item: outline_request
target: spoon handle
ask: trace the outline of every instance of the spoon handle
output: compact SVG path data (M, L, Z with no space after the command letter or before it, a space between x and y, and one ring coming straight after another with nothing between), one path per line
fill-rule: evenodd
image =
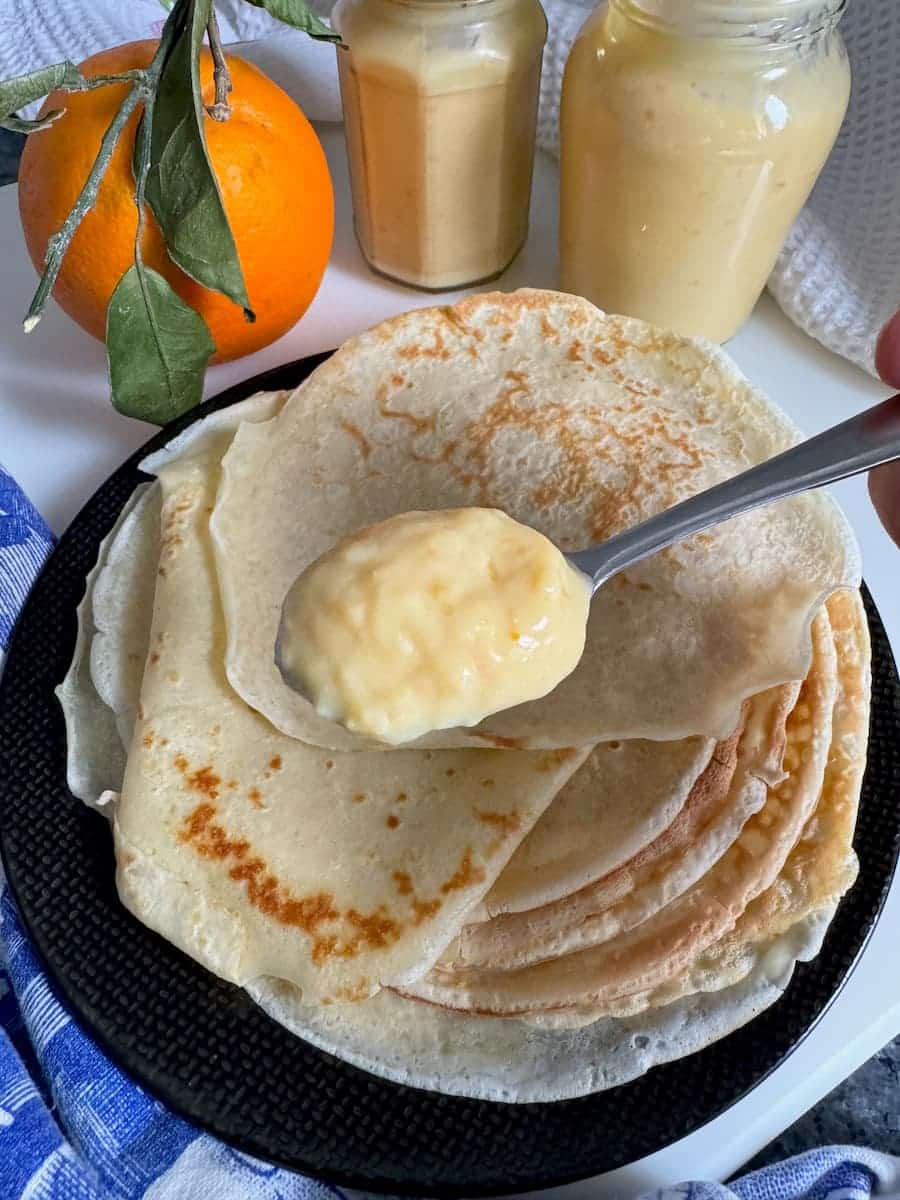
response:
M770 459L664 511L593 548L569 555L570 562L592 578L594 590L617 572L678 541L742 513L803 491L824 486L900 457L900 394L895 396Z

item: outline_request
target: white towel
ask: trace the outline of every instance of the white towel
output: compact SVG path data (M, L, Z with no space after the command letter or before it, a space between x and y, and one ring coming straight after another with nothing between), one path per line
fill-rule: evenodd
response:
M768 285L788 317L826 346L874 373L874 344L881 325L900 305L900 0L850 0L843 25L855 76L849 114L836 146L808 204L790 234ZM131 39L158 35L166 12L157 0L59 0L37 4L32 0L0 0L0 77L17 74L67 56L77 61L102 48ZM239 51L257 63L294 97L312 120L338 121L342 118L333 50L283 26L244 0L217 0L224 40L243 43ZM565 59L592 0L543 0L550 26L541 86L538 141L546 150L557 154L559 96ZM314 0L315 9L326 16L334 0Z

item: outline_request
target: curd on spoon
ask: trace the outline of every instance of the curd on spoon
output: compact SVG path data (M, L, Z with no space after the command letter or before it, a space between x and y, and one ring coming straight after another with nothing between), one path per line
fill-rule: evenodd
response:
M285 599L275 658L287 683L310 698L319 714L393 746L408 742L432 730L475 725L491 713L544 696L574 669L583 654L592 583L545 536L496 510L476 507L400 514L343 539L301 573Z

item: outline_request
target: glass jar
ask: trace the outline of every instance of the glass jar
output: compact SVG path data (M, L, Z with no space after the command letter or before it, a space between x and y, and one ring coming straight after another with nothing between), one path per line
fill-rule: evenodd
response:
M541 62L547 27L539 0L339 0L332 18L345 44L338 53L356 233L363 254L374 270L407 284L430 290L450 289L492 278L504 270L520 250L527 233Z
M724 341L739 329L761 294L783 242L809 194L838 134L849 100L850 68L837 27L844 0L608 0L588 19L573 48L565 72L561 104L561 272L563 289L583 295L605 310L631 315L679 332Z

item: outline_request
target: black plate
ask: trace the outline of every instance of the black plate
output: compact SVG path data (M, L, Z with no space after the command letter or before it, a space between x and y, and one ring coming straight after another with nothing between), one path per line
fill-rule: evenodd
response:
M337 1182L384 1191L453 1196L498 1193L555 1185L621 1166L683 1137L727 1109L776 1067L814 1026L847 978L877 918L894 872L900 834L900 684L884 629L867 595L874 654L873 712L870 753L855 842L861 865L860 880L840 907L822 952L813 963L800 966L784 998L749 1025L696 1055L653 1070L637 1081L595 1096L552 1104L511 1105L447 1097L381 1081L309 1046L268 1019L240 990L217 979L130 917L116 901L110 833L103 819L72 798L66 789L63 720L52 691L68 667L75 639L75 610L100 542L141 477L135 463L190 422L185 420L163 432L110 477L74 520L35 586L18 626L0 693L0 844L9 881L35 944L62 996L112 1057L173 1109L249 1153ZM295 386L324 356L271 371L206 403L191 420L260 390Z

